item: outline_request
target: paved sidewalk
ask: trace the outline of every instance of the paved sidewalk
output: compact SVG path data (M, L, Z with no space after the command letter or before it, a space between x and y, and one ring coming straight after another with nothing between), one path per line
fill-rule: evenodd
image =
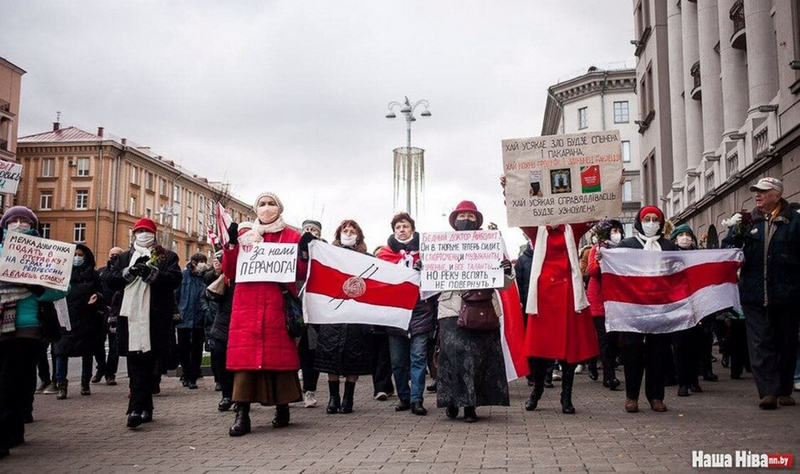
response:
M425 418L394 411L395 397L386 402L373 401L369 377L359 382L353 415L325 415L327 388L323 378L317 395L321 405L315 409L292 408L292 426L277 431L270 426L274 408L253 407L253 433L239 439L226 435L234 414L217 412L218 397L210 377L200 380L200 389L189 391L173 378L163 380L162 394L156 397L155 421L132 432L125 427L127 379L119 379L120 386L92 385L92 396L80 396L78 380L72 380L69 400L57 401L54 395L37 395L33 424L27 426L27 444L13 450L11 456L0 461L0 473L59 472L267 472L278 471L315 473L420 472L646 472L665 471L692 472L692 449L715 453L732 453L739 448L759 453L789 453L800 456L800 406L768 412L758 410L754 384L749 375L738 381L730 380L725 370L716 365L721 382L701 384L706 392L685 398L675 397L676 388L668 387L668 413L654 413L648 409L634 415L623 412L624 391L610 392L584 374L576 376L575 399L577 415L561 415L557 388L547 390L537 412L524 412L523 403L528 391L524 379L511 384L512 407L478 408L480 422L472 424L447 419L442 410L434 409ZM428 395L427 407L435 407L435 396Z

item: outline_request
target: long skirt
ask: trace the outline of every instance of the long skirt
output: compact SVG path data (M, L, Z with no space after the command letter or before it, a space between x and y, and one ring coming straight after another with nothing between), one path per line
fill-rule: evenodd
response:
M473 331L457 327L457 317L439 319L439 344L437 390L437 407L498 406L509 406L509 393L499 329L494 331Z
M256 403L269 406L276 405L284 405L302 400L302 391L297 371L237 371L234 375L233 402Z

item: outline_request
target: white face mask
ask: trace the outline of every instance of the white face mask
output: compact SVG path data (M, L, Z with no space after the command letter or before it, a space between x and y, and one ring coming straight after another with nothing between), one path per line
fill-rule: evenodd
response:
M592 244L597 244L598 242L598 237L596 236L592 236L591 240Z
M141 232L135 235L135 240L136 244L142 247L147 248L151 247L155 242L155 235L151 232Z
M617 232L615 232L610 234L610 239L614 244L618 244L621 241L622 237L621 233Z
M353 235L351 236L343 234L341 234L340 239L341 244L344 246L351 247L355 245L357 240L357 235Z
M646 237L651 237L655 236L658 232L660 228L660 222L646 222L642 224L642 228Z
M197 272L204 272L207 268L207 264L204 262L200 262L195 265Z
M17 221L9 223L7 227L8 231L13 232L17 232L22 233L27 231L31 229L31 224L24 222Z
M683 249L687 249L691 248L693 243L693 239L689 236L686 235L682 235L677 237L677 241L676 242L679 247Z

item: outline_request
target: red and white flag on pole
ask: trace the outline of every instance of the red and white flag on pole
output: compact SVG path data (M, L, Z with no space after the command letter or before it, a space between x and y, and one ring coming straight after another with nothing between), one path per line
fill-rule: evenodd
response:
M515 281L508 289L498 291L500 297L502 314L500 318L501 326L501 341L504 358L507 380L512 381L529 374L528 358L525 354L524 347L525 328L524 323L519 292Z
M740 307L737 272L745 259L740 249L677 251L656 252L631 249L603 249L601 262L602 280L602 296L605 303L606 330L645 333L669 333L694 327L703 317L721 310Z
M229 243L228 229L232 223L232 219L222 204L218 202L215 209L215 222L213 231L219 239L222 247L227 247Z
M368 255L330 245L317 240L309 244L309 267L303 302L304 317L309 324L354 323L396 327L404 330L408 329L412 311L419 296L420 275L418 271L381 260Z

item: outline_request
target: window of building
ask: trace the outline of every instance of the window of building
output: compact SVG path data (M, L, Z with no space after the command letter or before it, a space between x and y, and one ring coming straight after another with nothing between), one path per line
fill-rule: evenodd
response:
M649 66L646 72L647 80L647 116L654 110L654 95L655 97L654 88L654 83L653 78L652 65Z
M632 196L632 182L628 180L627 180L623 183L622 190L622 194L623 202L629 202L633 201Z
M186 192L186 205L188 208L192 208L193 200L193 195L191 191L187 189Z
M131 166L131 178L130 180L131 184L139 185L139 171L138 167L134 166Z
M630 141L622 141L622 161L625 163L629 163L631 160L631 152Z
M180 230L180 206L178 206L173 209L173 211L172 218L173 216L172 227L176 230Z
M76 193L76 209L81 210L88 209L88 200L89 194L88 190L77 190Z
M51 238L51 224L47 223L40 223L41 237L47 239Z
M580 129L584 129L588 127L588 114L587 107L583 107L578 109L578 128Z
M629 223L624 223L623 226L625 233L625 237L630 237L634 235L633 232L633 224Z
M175 203L180 203L181 201L181 188L178 184L174 186L173 195L173 199Z
M154 177L153 173L147 171L146 176L146 189L150 190L154 190Z
M148 218L152 218L152 210L150 208L146 208L145 212L145 216Z
M84 243L86 240L86 223L75 223L74 226L73 239L75 243Z
M629 123L629 101L614 101L614 123Z
M185 229L187 233L191 233L192 229L192 218L187 216L186 219L186 225Z
M88 157L81 157L77 159L77 176L81 177L85 177L90 175L90 161Z
M137 214L137 201L136 197L132 196L131 195L130 200L129 213L134 216L138 215Z
M40 197L40 210L51 210L53 202L53 195L52 191L42 191Z
M42 177L54 177L55 161L53 158L44 158L42 161Z

